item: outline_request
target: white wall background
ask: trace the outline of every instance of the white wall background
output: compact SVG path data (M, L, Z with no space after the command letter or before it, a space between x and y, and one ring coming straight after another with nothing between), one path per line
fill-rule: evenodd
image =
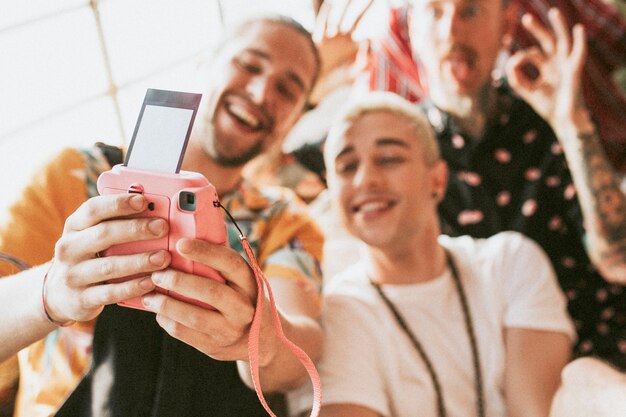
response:
M294 17L309 29L313 28L312 0L17 0L0 0L0 219L6 207L40 163L64 146L88 146L99 140L111 144L122 144L129 140L147 87L197 92L194 70L199 56L214 44L222 30L222 21L228 25L239 19L261 12L277 12ZM381 27L366 20L371 17L384 20L386 14L376 9L376 3L361 26L368 28ZM366 0L352 0L356 6ZM334 0L340 5L347 0ZM337 14L342 7L335 7ZM376 1L385 5L385 0Z

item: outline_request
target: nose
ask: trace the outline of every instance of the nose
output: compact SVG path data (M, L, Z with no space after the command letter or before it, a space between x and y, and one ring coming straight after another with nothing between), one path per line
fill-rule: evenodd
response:
M377 187L382 181L382 177L376 168L375 164L368 162L362 162L359 166L353 178L353 185L355 188L372 189Z
M446 9L438 24L437 31L440 39L453 39L458 38L463 35L459 33L462 31L463 20L459 9L454 5L450 4Z
M270 82L269 78L264 76L256 76L249 81L246 87L246 90L254 103L259 105L264 103L267 99L269 90Z

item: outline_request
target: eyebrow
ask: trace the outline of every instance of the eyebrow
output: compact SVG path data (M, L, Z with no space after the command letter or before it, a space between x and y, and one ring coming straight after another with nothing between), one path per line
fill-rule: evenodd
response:
M399 146L405 148L410 148L409 144L405 141L397 138L389 137L384 137L376 140L376 146L383 146L390 145Z
M305 84L300 76L294 72L288 69L287 73L287 77L299 87L302 91L306 90ZM271 61L271 56L267 53L261 50L254 48L248 48L244 50L264 60Z
M351 153L354 151L354 146L350 145L346 147L345 147L336 155L334 159L336 160L343 156L344 155Z
M398 146L406 149L410 148L409 144L404 141L403 140L391 137L383 137L376 140L375 145L376 147L383 146ZM336 155L334 159L336 160L345 155L354 152L354 145L349 145L344 148Z

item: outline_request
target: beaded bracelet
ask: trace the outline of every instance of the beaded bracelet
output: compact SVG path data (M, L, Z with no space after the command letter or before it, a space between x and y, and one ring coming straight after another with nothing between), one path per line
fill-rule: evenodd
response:
M77 322L72 320L62 323L58 322L51 317L48 311L45 297L46 293L46 285L48 274L52 267L52 264L44 276L42 284L42 289L41 294L43 311L48 321L52 324L58 327L67 327L72 325Z

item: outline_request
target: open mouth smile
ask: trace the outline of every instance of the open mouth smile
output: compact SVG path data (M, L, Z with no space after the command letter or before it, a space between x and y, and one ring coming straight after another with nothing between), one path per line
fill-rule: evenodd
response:
M272 127L272 120L266 112L265 109L251 102L247 98L231 92L224 100L224 108L226 112L236 123L243 130L251 132L270 131Z
M258 131L263 128L263 124L259 118L258 118L252 113L244 106L237 103L227 103L225 107L229 114L234 117L238 121L249 129L253 131Z
M369 201L362 203L353 205L350 210L354 213L366 214L370 214L380 212L394 207L396 203L390 200L387 201L380 200L376 201Z
M454 46L449 53L445 55L444 60L448 69L448 71L452 73L456 79L463 80L469 77L470 72L476 67L477 57L475 52L471 48L460 46Z

